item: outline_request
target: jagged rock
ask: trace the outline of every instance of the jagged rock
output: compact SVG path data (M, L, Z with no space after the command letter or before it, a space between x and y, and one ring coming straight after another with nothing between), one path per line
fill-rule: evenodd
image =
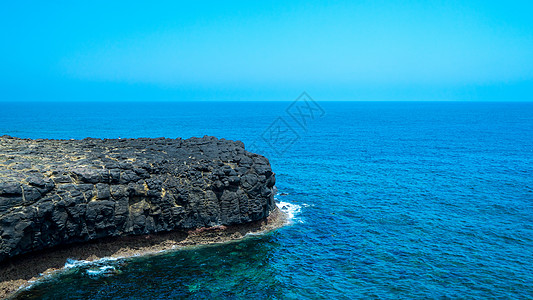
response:
M32 140L1 136L0 141L0 261L16 255L60 245L111 236L154 233L167 231L244 223L266 218L275 206L273 196L275 176L266 157L245 151L243 142L208 137L183 139L148 138L134 139Z

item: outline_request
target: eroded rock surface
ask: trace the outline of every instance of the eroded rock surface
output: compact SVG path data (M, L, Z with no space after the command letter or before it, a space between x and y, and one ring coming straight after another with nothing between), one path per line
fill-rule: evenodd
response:
M131 139L37 140L21 139L4 136L0 138L0 261L12 256L63 244L86 241L103 237L145 234L175 230L245 223L266 218L274 207L273 192L275 178L268 161L265 157L245 151L244 143L210 137L183 139Z

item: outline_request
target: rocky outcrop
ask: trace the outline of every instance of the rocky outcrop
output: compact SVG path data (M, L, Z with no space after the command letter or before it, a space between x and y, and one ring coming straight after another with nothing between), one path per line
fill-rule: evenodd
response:
M104 237L146 234L176 230L245 223L266 218L275 207L273 196L275 178L267 158L246 151L242 142L210 137L183 139L148 138L134 139L34 140L5 137L0 137L0 261L13 256L64 244L87 241Z

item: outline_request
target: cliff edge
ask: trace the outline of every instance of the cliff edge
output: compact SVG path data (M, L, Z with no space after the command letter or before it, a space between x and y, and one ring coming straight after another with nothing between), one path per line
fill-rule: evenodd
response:
M2 136L0 140L0 262L17 255L61 245L88 241L106 237L148 234L178 230L248 223L266 218L275 207L273 188L276 181L268 160L262 156L246 151L242 142L209 137L184 139L146 138L135 139L33 140Z

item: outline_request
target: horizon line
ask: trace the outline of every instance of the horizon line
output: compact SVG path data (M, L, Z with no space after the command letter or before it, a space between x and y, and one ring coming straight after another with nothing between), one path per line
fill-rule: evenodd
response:
M291 102L296 101L296 99L288 100L280 99L282 100L215 100L211 99L203 100L166 100L162 99L154 100L80 100L10 100L0 99L0 103L75 103L196 103L227 102L247 103L260 102ZM477 100L471 99L457 100L453 99L449 100L332 100L323 100L311 99L316 102L398 102L396 103L405 102L456 102L461 103L470 102L468 103L476 102L481 103L485 102L498 103L525 102L533 102L533 99L529 99L519 100L515 99L503 100Z

